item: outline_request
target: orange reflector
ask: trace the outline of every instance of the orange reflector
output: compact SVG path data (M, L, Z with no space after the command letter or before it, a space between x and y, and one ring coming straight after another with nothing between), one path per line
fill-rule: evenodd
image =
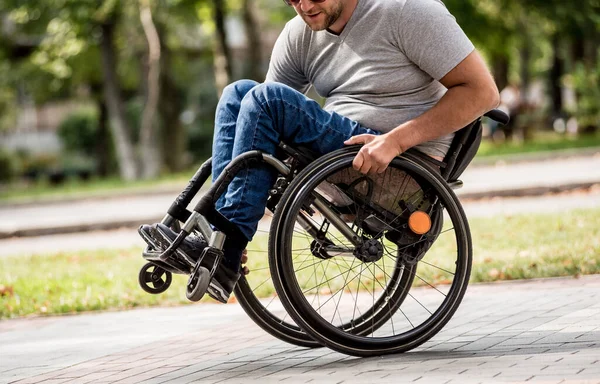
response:
M414 211L410 216L408 221L409 227L414 233L421 235L426 233L430 230L431 226L431 221L430 216L426 213L422 211Z

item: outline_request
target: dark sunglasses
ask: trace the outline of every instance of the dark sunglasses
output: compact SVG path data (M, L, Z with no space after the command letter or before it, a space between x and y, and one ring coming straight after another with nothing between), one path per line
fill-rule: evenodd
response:
M297 5L300 1L301 0L282 0L289 6L293 6ZM327 0L308 0L315 3L322 3Z

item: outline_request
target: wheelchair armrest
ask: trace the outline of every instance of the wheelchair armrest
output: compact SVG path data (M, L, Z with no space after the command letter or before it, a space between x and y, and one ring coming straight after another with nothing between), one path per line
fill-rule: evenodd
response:
M497 122L503 125L507 125L510 121L510 117L504 112L501 110L497 109L493 109L485 114L484 116L488 117Z
M449 187L454 190L462 188L464 184L463 183L461 180L456 180L448 182Z

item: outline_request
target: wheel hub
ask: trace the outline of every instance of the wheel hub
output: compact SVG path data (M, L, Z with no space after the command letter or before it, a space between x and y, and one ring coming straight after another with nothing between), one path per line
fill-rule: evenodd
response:
M368 239L360 246L355 248L354 255L356 257L360 260L364 262L375 262L381 259L383 255L383 245L378 240L374 239Z

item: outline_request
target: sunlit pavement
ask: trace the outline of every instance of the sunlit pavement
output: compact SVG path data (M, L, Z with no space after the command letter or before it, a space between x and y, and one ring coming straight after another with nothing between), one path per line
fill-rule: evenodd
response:
M325 348L307 349L293 346L277 340L264 332L247 317L238 305L201 304L181 307L145 309L73 316L0 321L0 383L79 383L246 382L299 382L330 383L353 382L393 383L404 382L433 383L496 383L507 382L562 383L600 383L600 275L583 277L471 285L460 308L448 325L430 341L409 353L368 358L348 357Z

